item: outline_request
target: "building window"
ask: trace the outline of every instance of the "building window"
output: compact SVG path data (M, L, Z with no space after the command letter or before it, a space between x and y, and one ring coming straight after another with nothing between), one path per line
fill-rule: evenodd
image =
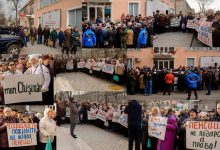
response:
M39 3L39 9L46 7L52 4L60 1L61 0L41 0L39 1L40 5Z
M140 7L139 9L139 3L135 2L129 2L129 15L138 16L140 11L139 12Z
M195 58L187 58L187 67L192 67L190 66L195 67Z

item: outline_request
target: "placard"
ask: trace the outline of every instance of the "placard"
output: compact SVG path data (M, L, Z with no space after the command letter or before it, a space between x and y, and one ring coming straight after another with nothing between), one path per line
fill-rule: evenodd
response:
M195 24L194 26L194 20L188 20L187 22L187 26L185 27L192 29L194 29Z
M84 68L85 66L85 62L77 62L77 68Z
M106 122L106 118L107 118L106 116L106 112L102 110L99 109L97 114L96 117L98 119L103 120L101 121Z
M92 65L92 63L91 62L87 62L85 65L85 68L90 69L91 69Z
M113 74L115 66L116 65L109 64L105 64L102 69L102 71L109 74Z
M38 130L37 129L37 124L35 123L7 123L7 127L8 141L9 147L21 147L26 146L37 145L37 138L36 134Z
M95 63L92 68L92 69L96 71L100 71L102 68L102 64L100 63Z
M200 22L200 25L198 33L198 37L197 37L200 41L209 46L212 47L213 43L212 42L212 32L211 30L212 22L208 22L202 21L204 22Z
M200 121L189 121L187 122L186 123L186 147L187 149L206 150L220 150L220 122L216 122Z
M149 117L148 124L148 130L149 136L155 137L159 139L164 140L166 131L167 121L168 119L164 117Z
M97 119L96 116L96 111L87 111L88 113L88 120L96 120Z
M128 128L127 115L126 114L122 114L119 119L119 122L117 122L126 128Z
M16 76L16 77L12 75L10 76L5 76L5 78L1 81L2 83L4 95L4 100L5 104L9 104L16 103L25 102L42 101L42 94L41 89L43 81L42 76L43 75L38 75L32 74L34 75L20 75Z

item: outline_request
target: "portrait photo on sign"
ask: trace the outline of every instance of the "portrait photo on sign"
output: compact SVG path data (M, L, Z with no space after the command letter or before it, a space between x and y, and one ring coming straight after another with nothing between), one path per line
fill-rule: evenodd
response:
M12 105L8 106L2 105L0 107L0 130L1 128L0 137L0 149L11 149L34 150L44 150L50 146L50 150L56 150L57 137L56 134L56 110L52 109L54 105Z
M125 72L126 64L126 49L83 49L81 53L76 53L76 55L55 55L55 73L56 73L54 85L55 85L55 92L64 90L69 91L123 91L126 84L126 76Z
M38 55L34 54L30 55L6 55L2 54L0 57L0 88L1 88L0 92L1 98L0 103L3 104L42 104L53 104L54 97L53 92L54 65L53 56L49 55L44 55L40 54Z
M74 144L74 148L79 149L86 149L89 147L95 150L100 150L104 148L96 143L100 142L103 143L107 143L106 147L110 147L114 146L109 141L110 138L113 142L114 140L114 145L119 149L127 149L127 138L128 134L127 129L128 128L127 121L127 115L125 111L127 104L126 95L126 91L108 91L110 92L102 91L60 91L56 92L55 101L57 108L57 125L60 127L57 127L57 133L60 139L65 138L71 139L66 141L62 140L58 140L57 148L61 150L65 142L66 145L70 145ZM79 140L84 142L84 144L80 145ZM94 140L94 143L89 141Z

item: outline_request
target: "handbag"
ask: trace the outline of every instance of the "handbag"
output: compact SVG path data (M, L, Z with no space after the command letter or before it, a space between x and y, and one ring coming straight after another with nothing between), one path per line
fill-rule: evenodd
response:
M45 149L46 150L52 150L52 146L50 137L49 135Z
M114 75L113 77L113 81L119 82L119 76L118 75Z

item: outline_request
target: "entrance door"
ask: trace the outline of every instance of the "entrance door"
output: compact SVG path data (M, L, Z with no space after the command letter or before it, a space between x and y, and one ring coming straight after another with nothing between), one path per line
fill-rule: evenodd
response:
M158 69L164 69L165 68L170 69L170 64L169 60L158 60Z
M103 21L104 19L104 15L105 17L104 10L104 6L88 6L87 10L88 14L88 18L92 24L94 24L96 19L98 16L102 17Z

